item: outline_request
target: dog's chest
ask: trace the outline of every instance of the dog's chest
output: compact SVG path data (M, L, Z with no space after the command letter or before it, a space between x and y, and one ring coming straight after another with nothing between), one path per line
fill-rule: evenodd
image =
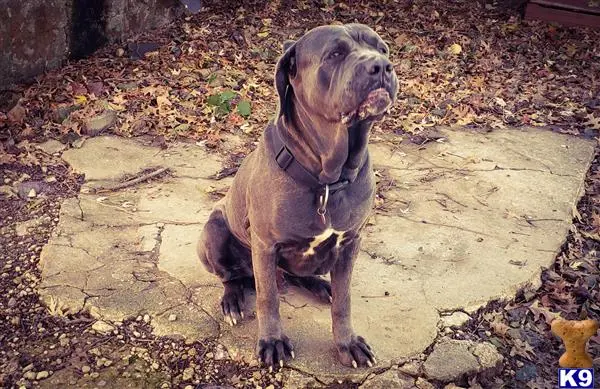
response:
M332 228L327 228L320 234L313 237L309 244L308 248L301 254L305 257L315 255L317 249L326 242L331 241L333 247L331 248L335 249L339 248L344 238L345 231L339 231Z
M307 257L315 254L316 252L321 246L326 245L326 242L332 242L329 246L333 249L338 249L341 245L344 239L344 235L347 231L339 231L332 228L328 228L320 234L315 236L308 244L308 248L302 252L302 257Z
M311 238L301 239L293 241L288 241L280 246L278 263L280 267L290 273L302 276L328 273L338 258L343 249L357 234L352 231L342 231L331 228L327 228Z

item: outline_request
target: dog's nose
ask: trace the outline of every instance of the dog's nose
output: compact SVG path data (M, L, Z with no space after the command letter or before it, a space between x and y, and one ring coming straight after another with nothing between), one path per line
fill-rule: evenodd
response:
M382 57L371 60L367 66L367 70L368 74L373 75L378 75L384 72L387 74L391 73L393 71L393 67L389 59L384 57Z

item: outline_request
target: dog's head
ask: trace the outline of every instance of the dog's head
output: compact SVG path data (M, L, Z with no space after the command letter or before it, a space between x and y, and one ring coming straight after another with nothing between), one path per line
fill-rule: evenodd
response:
M372 121L380 119L395 101L398 87L397 77L389 58L389 48L379 35L370 28L361 24L319 26L308 32L296 42L288 41L284 44L284 53L277 64L275 84L279 97L279 107L278 116L288 116L294 102L302 104L302 110L313 116L320 116L328 123L340 122L348 126L359 120L368 120Z

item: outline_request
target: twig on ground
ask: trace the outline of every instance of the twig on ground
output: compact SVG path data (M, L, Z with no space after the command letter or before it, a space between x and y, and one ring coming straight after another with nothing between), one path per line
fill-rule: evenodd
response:
M133 179L108 187L104 187L94 188L93 191L95 193L101 193L119 190L132 186L150 179L159 175L165 172L169 171L169 168L160 168L153 171Z

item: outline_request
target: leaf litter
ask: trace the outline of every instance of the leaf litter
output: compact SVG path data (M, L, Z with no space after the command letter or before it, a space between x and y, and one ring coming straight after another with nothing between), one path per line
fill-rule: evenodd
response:
M127 136L149 135L162 136L168 141L184 138L195 141L205 140L213 147L220 146L225 131L257 139L276 106L272 77L283 40L297 38L307 29L326 23L362 22L374 27L391 46L391 56L400 80L399 101L377 131L411 136L423 134L433 126L464 126L475 129L514 126L539 126L566 133L596 136L600 130L600 94L598 78L600 71L600 31L566 28L520 19L515 12L492 3L477 2L407 1L330 2L297 1L288 3L251 1L243 4L208 4L201 12L156 32L143 35L125 48L152 43L153 52L134 50L135 60L124 54L123 47L110 46L87 58L50 72L26 89L20 102L7 113L0 115L0 129L8 129L15 137L38 136L64 138L70 133L86 135L86 123L109 112L116 112L116 120L106 132Z

